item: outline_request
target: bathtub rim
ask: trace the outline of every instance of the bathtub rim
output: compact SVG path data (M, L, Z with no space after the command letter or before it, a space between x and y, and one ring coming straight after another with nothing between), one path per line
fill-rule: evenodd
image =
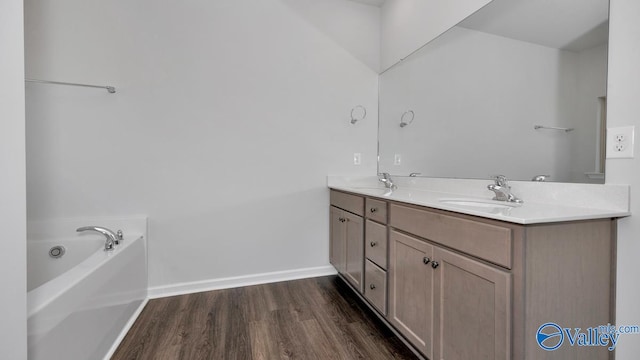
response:
M70 288L78 284L99 269L99 265L120 253L136 242L140 241L144 241L144 235L136 234L130 237L134 240L125 240L122 244L117 246L113 251L109 252L102 250L98 250L72 268L55 278L28 292L27 293L27 319L37 314L61 296Z
M27 239L27 293L28 293L64 274L90 257L102 247L103 249L105 240L97 237L90 239L84 239L67 237L65 238L39 239ZM36 270L38 266L33 264L34 262L50 260L59 261L71 261L65 258L59 259L48 259L46 254L52 246L62 246L66 249L72 248L76 242L84 243L88 245L92 242L96 243L91 248L91 252L88 251L84 252L82 257L78 257L73 266L68 267L66 271L59 273L59 275L48 280L33 288L29 288L30 280L31 272ZM46 270L46 266L45 269L37 269L37 271L41 271ZM72 255L73 249L71 253L64 256ZM50 276L50 274L45 275Z

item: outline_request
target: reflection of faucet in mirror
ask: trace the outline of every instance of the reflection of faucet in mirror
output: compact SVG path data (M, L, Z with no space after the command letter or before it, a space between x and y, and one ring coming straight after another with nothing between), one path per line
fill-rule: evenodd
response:
M411 177L416 177L422 174L419 172L413 172L408 175Z
M549 178L552 176L548 175L537 175L532 178L532 181L539 182L544 182Z
M493 200L503 201L521 204L523 201L511 193L511 188L508 184L507 179L504 175L497 175L493 176L495 183L487 186L487 188L495 193Z
M378 180L384 184L386 188L393 190L397 189L397 187L393 182L391 178L389 173L382 173L378 175L381 176Z

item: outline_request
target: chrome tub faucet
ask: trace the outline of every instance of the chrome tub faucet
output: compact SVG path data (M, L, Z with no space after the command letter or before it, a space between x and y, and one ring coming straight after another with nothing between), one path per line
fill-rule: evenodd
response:
M524 200L518 199L515 195L511 193L511 188L508 183L507 178L503 175L497 175L492 177L496 183L487 185L487 188L495 193L493 200L504 201L514 203L522 204Z
M123 239L122 231L120 230L116 233L109 229L103 227L97 226L84 226L86 227L81 227L76 230L78 232L90 231L94 231L100 233L104 235L106 239L105 244L105 251L110 251L114 250L115 246L120 244Z

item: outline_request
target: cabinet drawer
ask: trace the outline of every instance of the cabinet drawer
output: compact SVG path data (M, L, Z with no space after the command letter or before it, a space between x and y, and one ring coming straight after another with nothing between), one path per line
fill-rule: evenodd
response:
M332 190L330 193L330 201L331 205L332 205L350 212L362 216L363 214L364 202L364 198L359 196L353 195Z
M386 285L387 283L386 272L367 259L365 262L365 291L364 295L367 300L384 315L386 315Z
M508 228L429 211L399 205L390 204L390 226L438 243L507 268L512 268L512 230Z
M387 223L387 202L383 201L367 198L365 204L365 216L370 219L385 224Z
M370 220L366 220L365 231L365 254L368 259L382 268L387 269L387 227Z

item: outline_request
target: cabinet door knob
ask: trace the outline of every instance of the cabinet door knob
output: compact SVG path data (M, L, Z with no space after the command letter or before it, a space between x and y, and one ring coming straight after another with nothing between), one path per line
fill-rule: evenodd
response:
M374 241L371 241L370 244L371 247L373 247L377 245L378 244Z
M370 208L370 212L373 213L377 212L379 210L376 208Z
M428 257L424 257L423 260L423 262L425 265L429 263L430 262L430 258Z
M431 265L433 269L436 269L439 265L439 263L437 261L433 261Z
M376 288L377 287L373 284L370 284L370 289L372 289L372 290Z

